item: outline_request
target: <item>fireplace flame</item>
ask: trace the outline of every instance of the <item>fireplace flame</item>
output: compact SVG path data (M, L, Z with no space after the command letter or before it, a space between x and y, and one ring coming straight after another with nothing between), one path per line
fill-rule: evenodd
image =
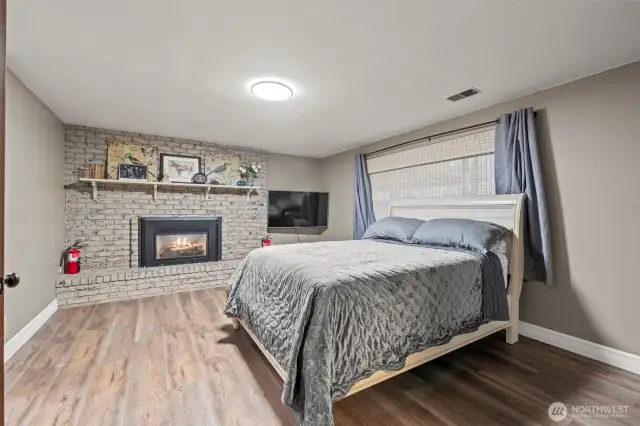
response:
M181 256L204 256L207 252L206 239L199 236L193 236L190 235L186 236L177 236L173 237L168 241L164 241L157 246L157 253L156 257L159 259L166 257L171 257L176 255Z
M198 246L200 246L204 247L204 242L200 241L194 241L187 238L177 238L170 244L169 244L168 248L180 250Z

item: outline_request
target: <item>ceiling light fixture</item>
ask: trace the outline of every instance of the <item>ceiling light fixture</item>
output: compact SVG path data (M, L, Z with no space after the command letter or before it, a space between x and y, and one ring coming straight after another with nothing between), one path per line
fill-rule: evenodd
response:
M293 95L293 90L289 87L281 83L270 81L257 82L251 86L251 93L259 98L270 101L284 101L290 99Z

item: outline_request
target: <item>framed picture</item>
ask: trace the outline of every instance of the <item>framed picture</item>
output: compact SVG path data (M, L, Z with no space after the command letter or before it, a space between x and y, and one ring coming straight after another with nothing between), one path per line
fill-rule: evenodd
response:
M120 164L118 168L118 180L127 181L147 181L148 168L146 165Z
M240 174L239 170L240 164L240 159L238 156L208 152L204 154L205 166L205 173L209 181L225 185L235 185L238 180L240 180Z
M147 181L154 181L158 179L157 148L150 146L112 141L108 143L107 152L107 179L119 179L119 168L121 164L129 164L143 166L147 166Z
M160 168L163 181L182 183L191 183L194 175L200 172L201 162L200 157L183 155L169 154L160 154Z

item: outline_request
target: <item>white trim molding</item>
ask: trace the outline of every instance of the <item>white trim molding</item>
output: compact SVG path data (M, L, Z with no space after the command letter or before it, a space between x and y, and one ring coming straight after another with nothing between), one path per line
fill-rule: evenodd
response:
M636 374L640 374L640 356L622 351L548 329L539 326L524 322L520 322L520 334L524 336L568 351Z
M48 305L22 329L11 338L4 346L4 363L10 360L13 355L33 336L47 321L58 309L57 299L55 299Z

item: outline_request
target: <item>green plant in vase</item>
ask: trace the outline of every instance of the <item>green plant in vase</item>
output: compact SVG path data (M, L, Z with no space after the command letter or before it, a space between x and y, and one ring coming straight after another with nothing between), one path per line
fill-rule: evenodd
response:
M258 175L261 169L261 166L255 162L251 163L245 163L241 165L238 169L240 173L241 178L245 181L247 186L254 186L254 180Z

